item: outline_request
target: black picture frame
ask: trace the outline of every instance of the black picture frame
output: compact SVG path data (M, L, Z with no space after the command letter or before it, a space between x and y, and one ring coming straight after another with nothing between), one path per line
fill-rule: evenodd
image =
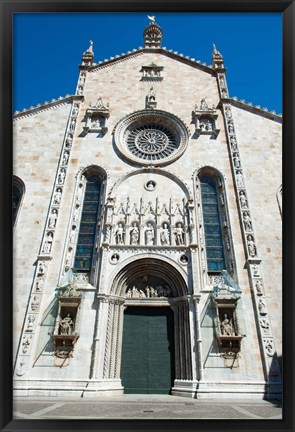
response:
M275 431L286 432L295 430L294 417L294 394L295 388L293 363L294 347L294 246L295 242L294 229L294 113L294 66L295 62L294 51L295 13L294 0L250 0L246 1L228 0L224 1L196 0L177 2L173 0L144 2L132 1L92 1L58 0L44 1L0 0L1 22L1 68L0 72L1 86L1 126L0 130L1 142L0 196L1 214L0 236L1 246L1 265L0 269L1 285L0 299L1 311L0 341L1 363L1 392L0 421L1 431L68 431L107 430L120 431L156 430L239 431ZM13 420L12 365L12 309L13 293L12 270L12 222L11 218L12 198L11 194L12 176L12 25L12 13L43 12L151 12L281 12L283 16L283 194L283 245L284 249L283 278L283 324L284 344L283 391L283 420L131 420Z

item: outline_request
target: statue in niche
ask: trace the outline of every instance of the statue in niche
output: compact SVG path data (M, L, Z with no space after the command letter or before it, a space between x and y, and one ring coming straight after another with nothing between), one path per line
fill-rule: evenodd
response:
M221 87L225 87L225 82L224 77L221 76L220 79L220 85Z
M153 181L149 181L146 185L146 188L149 190L154 190L155 188L155 183Z
M63 335L71 335L73 332L74 327L74 323L71 317L70 313L68 313L66 317L61 320L60 325L60 334Z
M57 219L57 210L55 209L53 209L51 215L50 214L48 226L50 228L55 228Z
M259 313L262 315L266 315L267 314L267 310L265 302L261 297L258 304Z
M258 266L255 264L252 266L252 269L253 277L259 277L260 275Z
M232 336L234 335L234 331L232 323L230 319L226 313L225 313L223 317L223 319L220 326L221 332L222 335L227 336Z
M146 228L145 229L145 233L146 245L153 245L154 243L154 229L151 223L148 223Z
M33 311L37 310L39 305L39 301L38 296L34 296L31 304L31 308Z
M120 245L124 244L124 229L121 223L119 223L117 228L115 232L115 234L116 244Z
M79 111L78 105L74 105L73 108L72 115L76 116L78 113L78 109Z
M92 124L92 128L97 129L99 129L101 127L100 120L97 118L93 120Z
M54 205L59 205L61 200L62 192L63 191L59 188L58 187L54 195L53 202Z
M266 339L265 349L267 353L268 356L273 356L274 352L274 347L272 341L268 339L267 341Z
M252 231L252 224L251 219L249 215L249 212L244 212L243 215L243 221L245 229L245 231Z
M67 148L71 147L73 139L72 133L71 135L70 133L67 137L66 142L66 146Z
M33 330L33 325L35 321L36 318L35 315L31 315L28 317L28 321L26 331L32 332Z
M62 165L67 165L69 158L69 152L67 151L65 151L63 157L62 161Z
M36 291L41 292L42 292L42 290L44 285L44 281L43 276L39 276L38 278L37 276L36 283Z
M46 237L45 240L43 250L44 253L50 253L51 251L53 239L53 234L50 232L49 232Z
M262 295L263 293L263 286L261 280L257 280L255 286L257 295Z
M228 125L228 129L229 133L234 133L234 127L232 123L229 123Z
M267 318L261 318L260 321L260 325L263 330L265 334L268 334L270 329L270 324Z
M208 104L206 102L205 98L202 98L201 101L200 106L200 110L205 111L209 109Z
M244 187L244 182L242 173L239 169L237 172L236 170L236 177L237 185L240 189L240 187Z
M46 266L44 262L40 262L38 270L38 274L40 275L44 275L46 270Z
M78 95L82 95L83 93L83 87L81 86L79 86L77 92Z
M170 243L170 234L167 223L164 223L161 232L160 237L162 246L163 245L169 245Z
M237 143L236 138L232 136L231 138L230 136L230 142L232 150L235 151L237 150Z
M83 85L85 82L85 78L84 74L81 74L80 78L79 79L79 84Z
M74 131L76 124L76 120L75 119L71 119L70 123L69 128L71 131Z
M181 223L177 223L175 230L175 237L176 245L183 245L184 243L184 231Z
M155 91L153 87L151 87L148 94L148 102L153 101L157 100L156 99L156 95Z
M240 160L238 154L239 153L234 153L233 158L233 163L235 168L240 168Z
M58 176L58 184L62 184L61 185L64 183L65 177L66 176L65 169L61 169L61 170Z
M249 235L247 238L247 243L249 254L252 257L256 256L256 246L252 236Z
M139 240L139 230L136 223L133 223L131 228L130 231L130 241L131 245L137 245Z
M239 195L240 196L240 200L241 208L248 208L248 204L244 191L241 191Z

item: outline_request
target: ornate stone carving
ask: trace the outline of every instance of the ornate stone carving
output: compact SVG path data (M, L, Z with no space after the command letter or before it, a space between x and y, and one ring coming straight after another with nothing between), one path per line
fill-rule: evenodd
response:
M239 195L240 203L242 209L248 208L248 204L246 196L244 191L240 191Z
M70 120L69 129L70 131L74 131L76 126L76 119L71 118L73 119Z
M267 356L272 357L274 354L275 353L273 340L269 338L265 339L263 339L265 351L266 351Z
M145 241L146 245L153 245L154 243L154 229L152 224L151 223L147 223L147 226L145 228Z
M243 177L242 172L241 170L237 170L236 173L236 177L237 187L240 188L244 187L244 181Z
M231 320L226 313L223 315L223 319L220 325L221 334L224 336L230 336L235 335L235 334L232 322Z
M267 310L265 300L262 298L260 298L258 303L258 307L260 315L265 315L267 314Z
M59 205L61 201L62 194L62 190L61 188L57 188L54 194L53 201L53 205Z
M36 311L39 307L40 302L39 297L35 295L32 300L31 305L31 309L32 311Z
M256 248L256 246L252 236L250 235L248 235L247 238L247 245L249 254L251 257L255 257L257 253Z
M184 245L184 236L185 232L181 223L177 223L177 224L174 231L175 237L175 241L178 246Z
M263 295L263 286L261 280L257 280L255 284L256 293L258 296Z
M148 94L147 93L146 100L146 107L147 109L152 108L152 109L156 108L157 104L156 99L156 95L155 91L153 87L151 87Z
M25 354L28 352L32 339L32 335L25 335L23 336L22 349L22 353Z
M270 331L270 324L268 319L266 318L262 318L258 321L260 322L260 327L261 327L264 334L265 335L269 335Z
M19 360L18 365L16 369L16 375L19 376L23 376L25 374L27 367L27 361L26 359L21 357Z
M162 246L163 245L170 245L170 231L168 227L167 223L164 223L162 228L161 230L160 237Z
M106 120L110 115L109 104L104 105L102 98L103 97L99 97L94 107L90 106L86 111L86 124L83 129L84 129L84 133L93 132L97 132L103 135L109 130L106 126Z
M69 152L66 150L63 155L62 161L62 165L65 166L67 165L69 158Z
M115 234L116 244L121 245L125 244L124 243L125 237L125 231L123 225L120 223L119 223L115 231Z
M38 276L36 279L35 287L37 292L42 292L44 284L44 276Z
M251 268L252 268L252 273L253 277L260 277L260 273L259 268L256 264L253 264Z
M62 168L58 176L58 184L63 185L65 180L66 172L64 168Z
M243 212L243 222L245 230L246 231L252 231L252 222L250 217L249 212Z
M73 136L72 134L68 134L68 136L67 136L65 144L66 148L70 148L72 145L73 140Z
M146 298L167 297L171 297L172 292L170 287L167 285L164 287L161 285L155 287L151 286L146 286L146 287L142 289L138 289L137 287L133 286L134 287L128 289L126 293L126 297L129 298Z
M36 316L34 315L29 315L27 319L27 323L26 330L24 331L28 332L32 332L33 330L34 323L36 319Z
M55 228L57 219L57 210L55 209L53 209L49 217L48 226L48 228L52 228L51 229Z
M138 111L127 116L118 123L115 129L114 136L116 144L120 152L129 160L145 165L157 165L169 163L180 157L186 148L188 143L189 133L188 129L179 118L172 114L160 110L152 109L145 109L147 110ZM149 105L155 103L153 95L149 95Z
M158 66L154 63L149 64L151 65L146 66L142 66L142 68L140 72L142 72L142 76L141 81L160 81L164 78L160 75L164 68L162 67L164 66Z
M53 238L53 234L52 232L48 232L46 235L42 252L45 253L50 253L52 248Z
M137 224L134 222L131 227L130 232L130 244L133 245L137 245L139 241L139 230Z
M218 116L215 107L209 108L209 107L205 99L206 98L202 98L199 109L196 104L193 114L193 120L195 124L196 132L197 137L201 134L208 134L217 136L220 130L216 128L216 120Z

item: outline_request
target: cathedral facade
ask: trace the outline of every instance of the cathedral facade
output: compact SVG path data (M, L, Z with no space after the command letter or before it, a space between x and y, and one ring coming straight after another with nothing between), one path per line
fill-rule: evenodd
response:
M282 390L280 363L282 338L281 331L282 257L281 116L229 97L223 56L214 45L211 66L206 65L162 47L162 29L152 20L144 31L144 47L98 63L94 62L93 44L83 53L75 94L14 114L14 177L13 192L14 242L14 396L63 396L92 397L127 393L168 394L200 398L229 397L280 399Z

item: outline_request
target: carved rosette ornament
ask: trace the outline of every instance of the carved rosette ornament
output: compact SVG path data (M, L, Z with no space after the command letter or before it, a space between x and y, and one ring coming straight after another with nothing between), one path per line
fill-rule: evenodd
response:
M115 142L119 151L127 160L143 165L165 165L174 161L182 155L188 145L189 133L189 129L179 118L174 115L164 111L154 109L150 110L153 101L151 93L149 97L147 109L133 113L124 118L116 125L114 133Z

